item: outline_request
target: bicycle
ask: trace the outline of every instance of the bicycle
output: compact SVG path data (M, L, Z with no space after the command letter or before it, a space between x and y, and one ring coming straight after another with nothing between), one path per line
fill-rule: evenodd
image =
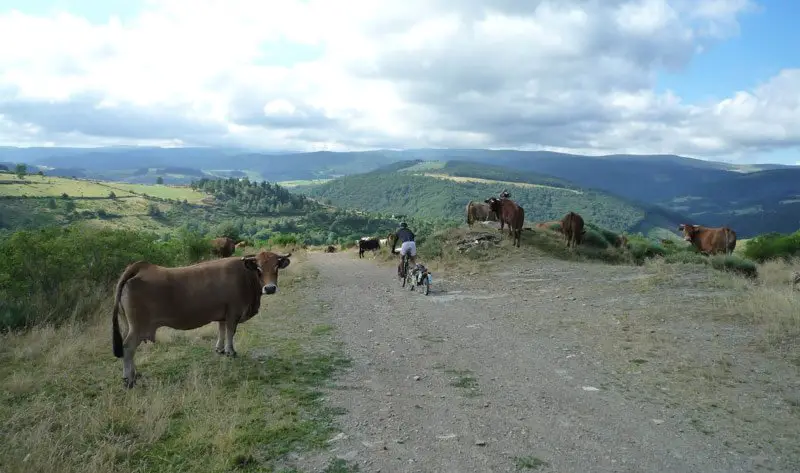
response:
M401 256L401 271L400 276L402 284L401 288L405 286L408 279L408 274L409 258L408 253Z

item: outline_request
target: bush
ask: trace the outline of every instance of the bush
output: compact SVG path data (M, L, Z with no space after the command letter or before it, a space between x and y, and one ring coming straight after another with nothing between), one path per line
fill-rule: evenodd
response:
M757 265L752 261L748 260L736 255L716 255L709 258L708 261L712 267L718 270L733 272L748 277L753 278L757 277Z
M241 240L241 233L240 226L231 221L221 223L213 228L212 233L213 233L212 238L222 237L227 237L237 242Z
M0 242L0 330L20 328L40 323L58 323L73 318L84 318L94 313L102 303L107 303L113 297L111 289L126 266L134 261L143 260L162 265L173 266L188 264L208 255L208 243L201 244L194 235L183 235L168 242L159 242L156 235L124 230L85 228L50 228L40 230L15 232Z
M758 236L748 241L744 253L747 258L762 263L768 260L780 258L787 260L796 256L800 256L800 230L792 234L770 233Z
M290 246L298 244L298 239L296 235L292 234L282 234L273 236L268 242L268 246Z
M664 256L668 253L662 246L640 235L631 235L628 239L628 248L631 256L634 262L641 263L646 259L658 256Z

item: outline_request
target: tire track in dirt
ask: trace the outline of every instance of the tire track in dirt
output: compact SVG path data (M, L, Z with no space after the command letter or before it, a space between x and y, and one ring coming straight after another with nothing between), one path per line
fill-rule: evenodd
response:
M319 269L319 287L308 294L329 307L329 315L354 365L338 379L338 387L327 391L327 402L348 412L339 419L343 433L332 440L328 452L299 460L304 471L321 471L333 455L359 464L361 471L402 472L490 472L517 471L517 462L545 462L538 471L581 472L725 472L752 471L747 459L728 451L718 439L662 422L675 414L664 407L626 397L608 388L600 359L582 351L571 330L539 330L520 320L549 320L551 326L562 313L596 310L580 302L581 295L594 295L593 288L584 282L598 279L604 285L616 276L629 279L636 268L571 263L542 259L521 272L516 284L493 277L458 280L436 273L430 296L402 289L391 267L382 267L347 253L312 253L309 260ZM578 286L570 300L534 297L530 291L521 295L502 294L501 287L515 285L536 286L539 294L547 294L568 283Z

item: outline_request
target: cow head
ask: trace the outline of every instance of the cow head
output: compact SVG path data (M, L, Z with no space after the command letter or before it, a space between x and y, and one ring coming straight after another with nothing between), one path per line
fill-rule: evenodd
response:
M257 272L262 288L262 294L270 295L277 292L277 287L278 273L279 269L285 269L290 263L291 252L285 255L279 255L275 253L262 251L255 256L245 256L241 258L246 268Z
M490 197L483 202L488 204L492 212L494 212L498 216L500 215L502 207L502 201L495 197Z
M697 225L683 224L679 224L678 230L683 232L685 241L691 242L696 233L698 232L699 228Z

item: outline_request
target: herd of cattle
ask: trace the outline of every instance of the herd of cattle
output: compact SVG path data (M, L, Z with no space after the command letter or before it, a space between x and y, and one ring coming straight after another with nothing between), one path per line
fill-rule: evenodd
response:
M510 198L490 197L483 202L469 201L466 206L466 222L470 228L477 222L499 222L501 232L508 226L509 236L513 237L513 244L520 248L522 231L532 229L524 226L525 215L524 209ZM726 226L715 228L697 225L681 224L678 228L683 234L685 240L697 248L700 252L708 255L721 253L730 254L734 251L736 244L736 232ZM560 220L536 223L534 227L561 233L568 248L575 248L582 243L586 231L583 218L577 213L570 211ZM393 242L394 234L389 234L386 238L364 237L357 241L359 257L363 257L365 252L378 250L382 246ZM615 242L615 247L628 248L628 237L620 233ZM672 240L662 239L661 243L666 246L675 245ZM327 252L335 251L334 247L328 247Z
M212 252L217 258L189 266L169 268L142 261L131 263L119 278L115 291L112 318L112 345L114 356L123 359L123 375L126 387L133 387L137 376L133 358L138 346L143 342L154 342L156 330L164 326L179 330L191 330L213 322L218 323L218 335L215 345L215 352L236 357L233 341L238 325L245 322L258 313L263 295L271 295L277 292L278 272L290 264L291 253L284 255L262 250L254 255L233 258L236 249L248 247L248 241L236 241L227 237L212 239ZM524 209L511 199L491 197L482 203L471 201L466 205L466 221L470 227L477 222L499 222L502 233L506 224L515 246L519 247L523 229ZM736 245L736 233L728 227L712 228L697 225L681 224L678 229L684 233L684 239L706 254L732 253ZM586 231L583 218L575 212L569 212L559 221L536 223L537 227L556 231L562 234L567 246L573 248L581 244ZM357 241L360 258L365 251L376 250L383 245L394 244L395 235L391 233L382 239L365 237ZM123 339L119 324L120 312L125 320L128 329ZM617 247L627 247L627 238L621 234L617 241ZM800 272L793 275L795 284L800 282ZM332 254L336 248L330 245L324 251Z

